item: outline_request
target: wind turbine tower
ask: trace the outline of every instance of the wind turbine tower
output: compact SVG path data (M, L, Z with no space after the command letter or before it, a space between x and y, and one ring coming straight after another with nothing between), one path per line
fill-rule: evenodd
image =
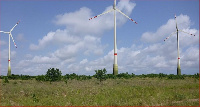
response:
M96 16L93 16L95 17L88 19L90 20L94 18L96 18L100 16L108 13L114 11L114 58L113 71L113 75L117 75L118 74L118 70L117 57L117 50L116 35L116 11L117 11L132 21L137 24L138 23L125 14L118 9L116 7L116 0L114 0L113 9L107 11L103 13Z
M9 45L8 58L8 71L7 76L10 76L11 74L11 65L10 52L10 38L12 38L14 44L16 48L17 48L16 44L14 40L11 32L12 32L14 28L18 25L20 21L18 21L15 25L9 32L1 31L0 32L7 34L9 34Z
M177 33L177 57L178 55L177 62L177 75L181 75L181 71L180 60L179 45L179 34L178 36L179 31L180 31L187 34L194 36L196 36L192 34L179 29L178 28L176 16L175 14L176 28L176 32L174 32L168 37L163 41L165 41L174 34Z

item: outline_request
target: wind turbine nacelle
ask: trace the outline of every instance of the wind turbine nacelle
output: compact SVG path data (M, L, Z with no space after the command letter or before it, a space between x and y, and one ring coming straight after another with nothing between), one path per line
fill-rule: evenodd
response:
M113 9L116 10L116 6L117 5L113 4Z

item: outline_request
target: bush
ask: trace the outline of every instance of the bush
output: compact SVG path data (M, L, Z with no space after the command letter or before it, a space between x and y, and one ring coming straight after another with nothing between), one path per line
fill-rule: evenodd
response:
M46 81L46 79L45 75L38 75L38 77L37 75L35 79L38 81Z
M148 77L144 74L140 75L137 76L141 78L145 78Z
M166 77L169 79L185 79L183 75L177 75L171 74Z
M93 76L101 81L100 82L104 81L102 80L106 80L106 72L107 72L105 68L102 70L103 69L99 70L95 70L96 74Z
M157 74L159 75L159 79L160 77L161 79L167 76L166 74L161 73Z
M83 75L81 75L79 76L80 80L87 80L87 76Z
M153 78L159 77L159 74L155 74L151 73L152 74L147 74L147 77L152 78Z
M106 79L116 79L117 78L116 75L111 74L107 74L106 77Z
M8 78L9 77L4 77L4 83L9 83Z
M93 76L88 75L90 76L87 76L87 78L88 80L93 78L91 77Z
M64 80L70 80L68 79L74 80L72 79L81 80L87 80L92 79L92 76L88 75L90 76L82 75L78 75L74 73L72 74L67 74L64 76L63 77Z
M28 80L34 77L32 75L32 77L28 75L21 75L23 74L19 75L11 74L13 75L8 76L8 79L17 80L19 79L24 80Z
M132 73L131 76L132 78L136 77L136 75Z
M0 79L4 79L4 76L2 75L1 74Z
M52 68L48 69L48 70L45 76L46 80L51 82L56 81L57 81L61 80L62 76L60 75L62 74L60 70L59 72L59 69L55 68L57 69Z
M199 73L193 75L195 76L193 78L199 79Z
M129 75L127 71L126 73L122 73L117 75L118 78L123 78L128 79L132 77L132 75Z
M13 75L9 75L8 78L9 79L14 79L12 80L20 79L20 77L21 76L17 75L11 74Z
M77 76L74 72L73 74L70 74L69 77L71 80L76 79L78 80L78 74Z
M31 79L31 76L27 75L22 75L20 76L21 80L27 80Z

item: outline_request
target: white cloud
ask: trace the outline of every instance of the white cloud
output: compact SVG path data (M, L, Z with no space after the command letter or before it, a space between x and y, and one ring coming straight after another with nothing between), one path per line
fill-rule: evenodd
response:
M55 57L51 57L43 56L44 57L39 56L35 56L32 60L33 63L40 63L47 64L52 63L56 63L60 60L59 59Z
M44 48L47 44L48 45L49 42L53 40L53 36L55 35L55 32L49 32L46 36L42 37L44 38L39 40L39 44L38 45L32 44L30 46L31 51L32 50L36 50Z
M180 32L179 32L180 46L180 47L185 48L183 47L191 46L195 44L198 44L199 42L199 35L198 37L199 33L199 30L193 29L183 29L184 32L187 32L191 34L195 34L197 36L193 36L186 33ZM175 37L174 39L176 40Z
M81 40L80 39L80 38L76 36L69 34L69 31L67 30L62 30L58 29L58 30L55 31L57 32L50 32L45 36L41 39L40 38L39 43L38 45L32 44L30 45L30 49L33 50L39 50L44 48L48 46L55 45L66 44L75 43Z
M153 43L162 41L171 34L171 33L176 31L176 23L175 19L169 19L167 23L158 28L156 32L146 32L142 34L141 40L144 42ZM181 29L189 29L189 28L191 24L191 22L189 16L185 15L184 15L180 14L182 15L177 16L177 20L178 28ZM198 33L194 31L193 31L193 33Z
M102 13L98 13L92 14L92 13L90 9L86 7L83 7L79 10L74 12L57 15L56 18L55 23L58 25L63 25L67 27L70 31L76 34L80 34L82 35L87 34L94 35L92 34L98 35L103 33L104 31L109 30L112 28L113 28L114 23L113 22L113 12L109 13L92 20L90 20L88 19ZM136 4L128 1L123 1L123 0L119 2L118 3L117 7L128 15L130 15L130 14L135 6L136 6ZM127 18L122 15L119 13L117 13L117 21L118 25L120 25L126 22ZM112 9L112 6L108 6L104 12L108 10ZM99 21L102 20L104 21Z
M76 58L74 57L67 59L63 61L62 61L60 65L61 65L61 67L71 63L74 63L76 60Z
M88 60L86 59L82 59L84 60L80 61L80 64L84 64L88 62Z
M183 64L182 65L186 67L198 67L199 59L198 61L199 57L199 51L198 47L191 47L186 50L184 55L182 55L182 62Z
M63 48L56 50L52 55L57 57L62 60L64 60L68 58L75 57L77 54L79 50L80 49L81 49L83 45L81 44L83 43L78 43L74 45L68 45Z

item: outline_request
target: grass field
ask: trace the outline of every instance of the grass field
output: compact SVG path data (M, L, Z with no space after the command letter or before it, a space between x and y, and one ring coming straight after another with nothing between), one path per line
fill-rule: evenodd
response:
M81 81L75 80L68 80L67 83L63 81L57 82L52 82L50 85L50 82L41 82L34 80L9 80L9 83L3 83L3 80L0 80L1 84L0 93L1 94L0 98L0 106L199 106L199 80L194 78L186 78L182 80L173 80L154 78L142 78L120 79L108 79L100 83L97 79L93 78L94 79Z

